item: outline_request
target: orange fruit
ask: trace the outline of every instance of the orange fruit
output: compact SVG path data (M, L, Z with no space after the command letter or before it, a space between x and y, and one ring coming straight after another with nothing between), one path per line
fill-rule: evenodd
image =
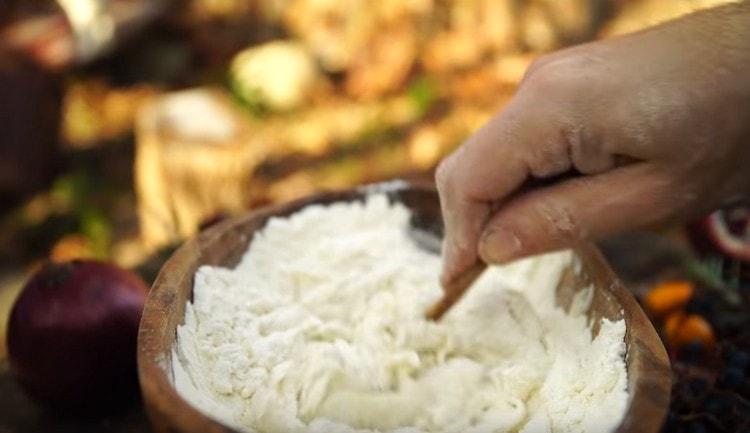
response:
M669 281L657 285L652 288L644 298L646 308L654 317L663 317L671 313L684 308L693 296L695 289L693 283L688 281Z
M672 313L668 316L664 322L663 327L664 333L670 345L675 345L679 329L686 316L684 312L680 311Z
M682 310L669 315L664 322L663 327L664 333L670 345L675 348L681 347L689 343L699 342L707 346L711 346L715 344L716 338L712 327L708 321L700 315L694 314L686 315Z
M700 342L707 346L712 346L715 342L715 335L712 327L706 319L699 315L695 314L692 314L684 318L680 325L675 337L678 345L681 346L693 342Z

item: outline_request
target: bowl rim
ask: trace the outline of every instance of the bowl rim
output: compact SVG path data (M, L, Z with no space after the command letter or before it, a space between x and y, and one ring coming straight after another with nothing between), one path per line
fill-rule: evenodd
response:
M139 329L137 348L138 373L144 404L153 427L159 432L172 432L243 433L204 414L180 396L167 375L171 368L172 341L176 340L176 329L169 329L166 318L175 301L175 294L184 283L192 287L195 269L202 264L201 245L215 240L223 234L256 219L261 228L270 217L288 215L309 205L352 200L372 192L394 192L409 190L436 192L434 185L424 183L390 182L359 187L348 190L318 193L286 203L266 206L219 223L183 243L164 264L153 284L146 301ZM601 289L607 290L622 307L627 326L626 339L631 336L625 357L630 377L632 366L636 366L642 374L632 390L629 379L628 406L616 433L658 433L668 410L672 383L670 362L665 348L652 324L631 293L618 278L597 246L592 243L585 243L572 248L577 256L593 262L611 284ZM171 271L175 267L192 269L193 274L173 275ZM637 330L638 335L631 335L632 330Z

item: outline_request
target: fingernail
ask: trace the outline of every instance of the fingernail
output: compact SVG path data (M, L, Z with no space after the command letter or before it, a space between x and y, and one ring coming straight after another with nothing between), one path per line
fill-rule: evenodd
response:
M479 253L483 260L488 263L503 263L518 257L522 249L522 244L520 238L510 231L503 229L490 229L483 234L480 242Z

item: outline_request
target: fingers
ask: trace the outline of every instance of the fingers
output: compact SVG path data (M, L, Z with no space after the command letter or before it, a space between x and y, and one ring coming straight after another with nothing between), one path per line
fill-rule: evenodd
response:
M663 172L650 163L638 163L601 174L579 178L524 194L508 203L488 221L481 236L479 251L482 259L489 263L503 263L530 255L574 246L582 242L601 238L607 235L652 224L670 216L671 209L679 208L675 188Z
M551 119L548 111L530 105L531 99L519 94L509 106L471 137L439 166L436 176L445 225L445 238L443 251L444 263L441 281L444 286L448 284L477 260L477 248L479 235L490 214L491 206L518 188L531 175L542 176L562 173L570 168L570 159L566 148L564 135L558 128L560 123Z

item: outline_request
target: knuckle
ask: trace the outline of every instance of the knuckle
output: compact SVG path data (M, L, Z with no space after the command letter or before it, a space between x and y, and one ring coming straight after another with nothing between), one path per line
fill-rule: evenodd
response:
M585 90L586 83L583 79L575 59L565 58L552 61L544 61L537 67L531 71L525 81L524 86L526 91L531 92L546 99L557 99L576 95L578 91Z
M602 137L594 138L591 133L585 130L583 126L572 124L568 124L563 130L563 134L568 147L572 165L577 171L583 174L595 174L605 172L615 167L615 155L608 150L607 139Z
M564 114L553 112L544 113L545 125L544 133L528 148L526 163L530 172L534 177L541 178L545 178L563 173L570 170L573 166L570 143L565 134L566 126L571 122Z
M550 61L550 57L548 55L544 55L534 59L527 68L522 79L522 83L526 81L536 73L540 69L546 64Z
M538 93L549 93L550 91L558 88L562 85L566 85L566 77L556 67L547 66L538 70L536 73L532 74L526 82L526 87L527 91L534 91Z
M456 156L455 153L443 159L439 164L435 172L435 182L439 192L442 194L446 191L450 185L453 174L453 168L455 164L455 160Z
M553 141L540 146L537 150L533 152L532 157L528 163L529 169L533 176L540 178L544 178L566 172L571 168L572 164L569 154L564 143L557 141Z

